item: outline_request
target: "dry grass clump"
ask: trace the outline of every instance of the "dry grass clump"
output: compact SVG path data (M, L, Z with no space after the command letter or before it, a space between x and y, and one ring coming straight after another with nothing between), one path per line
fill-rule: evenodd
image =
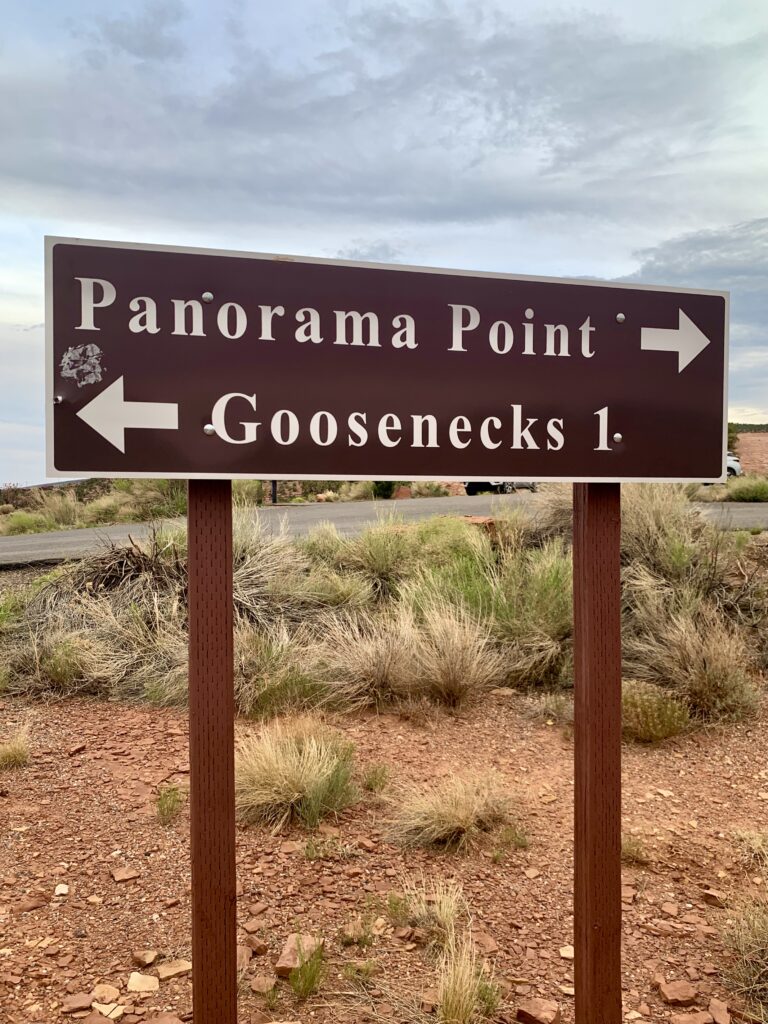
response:
M621 840L621 859L624 864L639 866L650 864L651 860L642 841L636 836L629 834L623 834Z
M749 671L753 659L744 636L712 606L696 601L693 607L670 610L669 604L650 601L642 608L636 607L633 629L624 630L624 665L631 676L672 689L686 705L692 716L710 720L742 718L754 712L757 702L757 692ZM679 606L679 594L675 599Z
M295 632L291 633L285 620L278 620L259 630L245 622L238 622L235 631L235 704L239 713L246 716L269 717L288 710L302 711L319 705L326 694L326 688L312 679L305 670L306 640Z
M332 704L352 709L367 707L382 708L409 697L412 693L415 681L415 666L416 630L411 616L402 609L392 614L362 613L356 616L344 615L328 619L322 626L322 641L316 646L313 656L314 676L326 684Z
M277 831L294 820L312 828L324 817L342 810L355 800L356 791L352 781L354 746L338 732L314 718L306 716L289 721L274 722L263 728L260 735L244 739L236 753L235 768L236 807L239 818L246 822L262 822Z
M510 551L503 561L496 584L493 601L493 631L500 640L508 645L508 681L519 686L555 687L564 683L570 664L573 623L572 596L572 557L560 537L544 542L543 547Z
M768 1021L768 903L761 901L745 901L732 915L723 934L724 945L733 956L728 974L729 987L738 995L744 998L751 1013L762 1021Z
M401 881L401 885L399 918L401 922L423 929L427 933L432 944L444 946L453 940L461 922L468 918L469 908L461 885L458 881L438 878L428 879L422 874L416 877L405 876Z
M488 626L481 624L463 608L437 601L425 609L423 621L415 647L415 670L418 689L423 691L434 702L456 708L491 687L502 683L507 669L506 659L492 643Z
M739 847L746 866L751 869L755 869L763 873L768 872L768 831L761 832L749 830L740 830L735 833L735 840Z
M572 697L564 693L556 692L549 692L536 696L523 710L526 717L535 722L548 725L572 726L574 718L574 705Z
M443 1024L475 1024L479 1021L491 1019L495 1016L501 1000L498 988L483 975L481 962L470 936L464 935L452 939L445 948L438 969L438 1020Z
M24 766L30 761L30 731L28 725L22 725L16 729L4 739L0 740L0 770L13 770Z
M690 717L687 707L667 691L653 684L635 680L628 680L622 684L622 727L625 737L643 743L655 743L684 732L689 727Z
M727 496L725 500L737 502L768 502L768 478L756 475L746 475L729 480Z
M689 501L683 486L674 484L624 484L622 488L622 560L625 565L636 561L665 576L679 577L696 554L697 546L704 534L715 531L706 525ZM568 485L556 485L534 496L534 530L540 539L555 537L571 538L572 532L572 488Z
M297 967L291 970L288 978L289 984L294 994L299 1001L304 1001L319 990L325 973L324 956L323 946L319 946L310 956L306 957L299 947L299 963Z
M341 558L344 547L344 541L334 524L328 522L324 522L315 527L304 537L297 540L297 546L312 562L330 567L337 567Z
M301 604L300 593L308 565L306 558L283 530L273 534L252 511L245 507L236 506L233 512L233 593L235 610L242 618L261 626L267 625L277 617L297 613L296 605Z
M390 823L390 833L393 839L407 847L438 846L453 850L461 849L475 842L482 834L490 832L510 820L510 801L507 795L492 778L453 778L430 784L426 789L412 789L401 792L393 803L393 817Z
M371 585L377 597L384 599L394 594L400 581L412 570L411 555L411 538L406 528L394 518L390 518L345 541L339 560L339 565L362 575Z
M161 704L183 704L186 700L186 662L187 656L185 624L177 602L171 600L157 601L150 607L117 607L106 597L73 597L71 602L54 604L49 612L33 612L14 632L7 649L8 667L7 691L13 693L52 692L59 695L89 694L118 699L146 698Z
M297 605L303 610L320 612L325 609L346 609L351 610L365 608L373 604L375 595L371 582L359 573L339 571L323 565L312 566L307 575L294 577L292 592L283 587L283 593L290 593Z
M169 825L180 813L184 802L184 798L181 789L175 784L161 786L158 791L155 803L158 818L163 825Z

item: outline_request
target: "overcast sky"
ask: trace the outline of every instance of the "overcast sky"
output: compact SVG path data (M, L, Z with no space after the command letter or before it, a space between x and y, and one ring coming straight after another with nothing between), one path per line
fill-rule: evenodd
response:
M112 0L28 0L4 8L0 71L0 483L43 480L43 235L52 234L380 260L530 274L597 277L732 290L730 418L768 422L768 3L762 0L586 0L574 5L532 0L512 2L283 0L278 4L240 0Z

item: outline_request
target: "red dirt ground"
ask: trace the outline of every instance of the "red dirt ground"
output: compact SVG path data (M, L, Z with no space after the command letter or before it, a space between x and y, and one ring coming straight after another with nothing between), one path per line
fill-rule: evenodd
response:
M334 859L309 861L304 850L307 834L297 830L277 837L258 827L238 828L238 943L246 939L245 923L267 942L268 953L253 958L243 975L239 1008L241 1024L271 1020L330 1022L421 1021L420 994L435 983L435 961L426 949L397 939L388 925L367 949L341 946L338 929L358 913L384 918L383 902L405 872L456 877L463 883L480 941L506 994L502 1019L513 1020L519 999L535 994L558 1001L564 1022L573 1021L572 962L560 954L571 940L572 802L572 741L557 728L532 724L523 714L525 699L518 696L491 696L484 705L454 718L441 713L422 723L388 715L335 719L357 746L358 766L384 762L392 771L391 788L469 771L497 772L513 796L531 846L493 861L493 840L466 855L403 851L385 841L386 801L368 795L322 832L350 849ZM32 759L28 767L0 775L0 1019L13 1024L78 1018L60 1016L64 998L104 982L119 988L125 1024L148 1021L161 1010L191 1020L190 975L160 982L158 992L142 998L126 991L133 951L151 947L167 959L189 956L190 899L187 807L170 827L159 824L153 803L159 783L188 780L187 726L185 713L85 701L38 704L0 700L0 735L27 719L32 729ZM624 831L638 836L653 859L649 865L624 867L624 1019L667 1020L674 1013L706 1010L712 995L735 1004L722 977L728 965L719 936L729 913L704 902L704 887L722 890L728 904L745 893L762 894L767 880L746 871L732 838L736 828L765 829L768 806L768 713L756 722L689 735L655 749L624 747ZM268 1009L248 984L255 974L270 972L288 934L297 929L325 937L327 972L319 993L301 1006L282 982L277 1007ZM658 974L694 982L697 1006L688 1011L664 1005L652 983ZM381 970L366 991L341 976L345 962L374 959ZM118 866L137 870L136 880L116 883L110 872ZM38 895L40 906L24 912L24 901ZM68 896L53 896L58 883L69 885ZM256 730L258 725L240 722L238 731Z

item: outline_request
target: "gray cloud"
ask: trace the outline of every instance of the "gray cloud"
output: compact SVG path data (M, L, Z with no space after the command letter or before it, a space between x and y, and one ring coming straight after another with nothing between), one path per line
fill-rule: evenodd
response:
M698 231L671 239L654 248L636 253L641 263L639 269L623 280L645 283L731 291L731 332L730 373L731 394L739 405L757 409L768 420L768 218L761 218L725 228Z
M338 251L336 255L340 259L367 262L403 262L403 250L400 246L396 245L385 239L353 239L349 246Z
M629 40L609 21L584 14L577 20L517 23L511 16L433 4L421 9L372 7L337 24L334 45L290 59L273 57L258 41L242 37L212 73L167 59L180 53L175 27L184 9L170 0L101 23L103 61L89 65L75 55L8 84L0 108L0 176L21 208L58 209L65 200L79 217L118 207L122 213L228 223L292 217L431 224L520 219L536 214L626 220L670 215L694 217L711 208L715 194L727 220L743 217L745 197L759 188L765 171L757 159L723 165L722 153L753 145L758 130L745 98L763 73L764 37L715 45L669 40Z
M123 54L145 61L159 61L181 57L186 49L177 32L185 12L184 5L178 0L152 0L143 9L112 18L104 18L97 21L94 33L95 53L98 62L98 46L105 46L114 53Z

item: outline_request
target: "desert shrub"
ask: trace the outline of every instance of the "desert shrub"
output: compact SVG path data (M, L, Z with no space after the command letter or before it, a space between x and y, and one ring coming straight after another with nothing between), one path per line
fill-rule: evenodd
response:
M259 625L265 625L296 608L296 593L301 587L302 578L307 569L307 561L304 555L291 541L285 532L272 533L253 512L243 506L236 506L233 515L233 591L235 608L240 617Z
M456 708L504 679L507 661L493 644L487 627L481 624L464 609L436 600L424 610L424 618L415 647L415 668L418 689L423 690L430 699Z
M319 565L298 581L294 594L298 604L309 609L314 608L341 608L352 609L363 608L372 604L375 599L374 590L369 580L360 573L348 572L341 572Z
M680 578L696 557L697 545L703 535L715 530L706 524L688 500L683 486L674 484L624 484L622 488L621 550L623 563L637 562L667 578ZM535 534L542 538L557 536L570 537L572 532L572 488L562 485L547 489L533 498Z
M183 795L180 789L177 785L170 784L162 786L158 789L155 804L158 818L163 825L168 825L180 815L184 800Z
M623 643L625 668L631 677L672 689L694 717L712 720L743 717L754 711L757 698L755 686L748 671L752 658L743 636L717 609L682 589L675 599L676 607L665 601L663 585L655 590L649 589L640 601L636 590L632 627L625 631Z
M307 827L314 827L321 818L341 810L354 801L356 793L352 780L354 748L340 733L309 717L285 722L274 722L262 728L261 735L244 739L236 753L235 768L236 805L239 818L246 822L262 822L278 830L292 821L297 821Z
M510 819L510 801L494 780L487 778L465 778L459 776L433 783L423 789L402 790L393 804L394 813L390 825L392 838L408 847L439 846L452 850L460 849L474 842L481 834L489 832Z
M353 709L367 707L382 708L411 695L415 685L415 663L416 631L412 620L406 611L401 609L392 614L372 614L346 615L330 618L322 625L322 640L312 652L313 675L327 685L330 699L336 705Z
M397 481L388 480L384 481L373 481L373 497L377 499L391 499L401 483Z
M27 656L29 671L35 682L34 690L46 690L63 695L71 695L98 692L101 684L94 655L97 644L93 634L82 624L68 632L61 628L44 632L32 638ZM8 688L14 691L13 680Z
M761 832L750 830L738 830L734 837L739 848L746 867L763 873L768 872L768 831Z
M546 692L532 698L525 708L524 713L526 717L535 722L550 725L569 726L573 724L574 716L574 705L573 700L569 695L559 692Z
M339 564L344 547L344 541L335 526L329 522L324 522L312 529L307 535L296 542L300 550L308 557L311 562L334 568Z
M436 516L421 521L407 527L412 559L426 568L431 568L451 565L458 559L465 557L472 558L482 567L495 563L495 556L489 534L482 529L462 519L452 516Z
M24 595L20 592L11 592L0 598L0 631L15 624L22 618L26 605L26 600Z
M374 496L374 485L372 481L348 481L342 483L338 493L341 500L346 501L373 500Z
M544 543L543 547L519 551L507 557L502 565L498 591L495 597L494 617L496 621L496 630L501 639L514 641L525 635L538 632L557 638L569 636L572 630L572 557L560 539Z
M529 848L530 842L527 832L517 822L501 828L496 839L491 859L496 864L502 863L511 850L523 850Z
M421 928L427 933L431 944L444 946L454 938L461 922L468 918L469 912L461 884L457 881L438 878L428 879L422 874L418 876L406 876L401 881L401 892L397 894L404 904L398 909L395 903L396 913L402 923Z
M15 510L15 506L11 504L0 504L0 515L7 515Z
M768 478L755 476L743 476L733 479L729 484L726 500L737 502L768 502Z
M318 705L326 694L325 688L311 679L303 670L304 645L288 628L284 621L278 621L258 630L246 623L239 623L235 633L235 704L239 713L247 716L270 717L288 711L305 710Z
M124 522L147 521L158 519L175 518L186 514L187 506L186 480L167 480L117 479L112 482L112 490L82 506L81 515L82 521L89 526Z
M540 548L512 550L504 560L494 585L492 630L496 637L508 646L508 680L515 685L553 687L561 683L568 668L572 630L572 559L561 538L545 541Z
M299 965L291 971L288 978L289 984L294 994L299 1001L304 1001L316 992L321 985L324 973L323 947L319 946L310 956L305 957L299 948Z
M650 863L650 858L641 840L636 836L629 834L623 834L621 838L621 859L623 863L636 866L641 865L646 865Z
M81 516L82 507L73 490L55 489L36 489L32 491L34 507L57 527L73 527L77 525Z
M0 770L12 770L25 766L30 760L30 733L27 725L22 725L0 741Z
M18 485L10 483L0 485L0 504L5 505L10 505L16 508L23 507L28 499L29 493L29 489L23 488Z
M347 540L339 561L341 566L357 572L370 582L377 596L384 598L390 596L396 591L398 583L413 569L411 562L411 539L405 527L394 519L383 519L374 526Z
M416 498L429 497L442 497L449 495L448 489L441 483L434 481L415 481L410 484L412 497Z
M232 485L233 491L233 501L240 505L261 505L265 502L266 489L264 480L246 480L240 479L233 481Z
M321 494L330 492L335 493L339 491L342 482L329 480L303 480L299 482L300 492L303 497L311 498Z
M381 764L371 764L365 770L362 779L362 788L367 792L378 794L384 790L389 780L390 772L388 766Z
M498 989L491 980L484 977L475 947L469 935L455 936L446 946L439 964L437 988L438 996L438 1021L442 1024L474 1024L479 1020L487 1020L495 1017L501 1000Z
M187 698L186 675L187 654L185 625L178 601L158 598L152 605L116 605L105 595L91 597L75 595L67 603L54 593L41 608L34 608L35 600L27 607L25 620L11 632L5 647L9 672L6 688L10 693L49 692L64 695L87 693L107 698L133 699L146 697L162 704L183 704Z
M667 691L650 683L632 680L625 682L622 687L622 728L625 736L638 742L653 743L679 734L689 727L690 717L687 707Z
M43 513L18 509L5 516L0 521L0 535L12 536L33 533L46 532L56 529L56 523Z
M760 1021L768 1020L768 902L748 900L742 903L731 915L723 934L724 945L731 955L731 963L726 975L730 988L746 1001L748 1008Z

